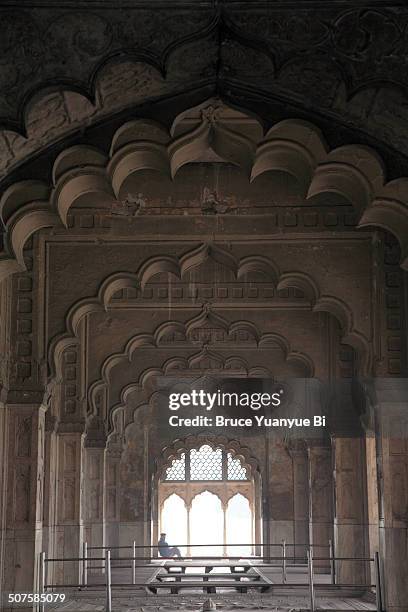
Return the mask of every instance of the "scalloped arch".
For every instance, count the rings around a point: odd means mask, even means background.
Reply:
[[[66,318],[66,333],[54,339],[50,344],[49,356],[52,372],[56,371],[57,365],[56,360],[59,353],[58,344],[76,336],[82,319],[93,312],[108,310],[110,298],[119,290],[128,287],[142,288],[151,277],[161,272],[169,272],[181,279],[181,261],[188,262],[187,271],[194,265],[199,265],[204,261],[203,252],[210,254],[217,252],[217,259],[222,250],[217,247],[216,251],[204,251],[202,245],[179,258],[173,257],[154,257],[143,264],[139,269],[138,273],[124,272],[113,274],[103,281],[96,297],[85,298],[72,306]],[[369,341],[355,327],[351,310],[342,300],[334,296],[321,295],[317,283],[308,274],[296,273],[286,273],[276,279],[276,289],[297,288],[304,292],[315,312],[328,312],[340,322],[344,341],[349,343],[358,353],[361,372],[368,375],[371,367],[371,350]],[[247,257],[237,261],[233,255],[226,251],[226,266],[234,267],[238,278],[247,273],[249,262],[252,270],[256,270],[255,261],[270,276],[277,274],[277,269],[273,262],[265,258]],[[312,372],[314,368],[308,357],[298,352],[292,352],[281,336],[268,334],[261,338],[258,331],[251,329],[260,344],[272,341],[280,343],[293,363],[300,363]],[[157,343],[157,337],[144,334],[138,341],[139,345]],[[200,313],[190,321],[190,326],[195,324],[194,319],[201,321],[205,313]],[[185,336],[188,329],[177,324]],[[165,326],[161,325],[160,334],[164,333]]]
[[[189,435],[182,439],[177,439],[170,445],[163,448],[159,459],[156,463],[156,479],[160,479],[164,475],[165,471],[171,464],[174,459],[178,459],[182,454],[191,450],[200,448],[203,444],[207,444],[213,448],[220,448],[231,453],[235,457],[239,458],[249,470],[251,476],[260,475],[260,468],[258,460],[253,456],[250,448],[241,444],[238,440],[228,438],[225,436],[206,434]]]
[[[1,278],[21,269],[24,245],[31,234],[45,227],[66,224],[70,207],[85,204],[89,206],[112,205],[121,194],[122,188],[130,176],[151,168],[167,176],[173,166],[173,175],[181,165],[193,161],[204,142],[227,162],[232,162],[254,178],[277,170],[288,174],[303,187],[309,202],[323,198],[323,204],[331,193],[353,207],[359,215],[360,228],[369,226],[385,228],[395,234],[402,247],[402,266],[408,270],[408,245],[406,236],[408,223],[408,179],[403,177],[385,184],[383,163],[375,151],[366,146],[350,145],[340,147],[329,152],[320,131],[310,123],[298,119],[282,120],[271,128],[261,142],[243,134],[236,126],[230,126],[222,111],[226,106],[214,106],[210,100],[207,107],[201,105],[201,118],[198,125],[180,136],[173,136],[160,124],[144,119],[128,122],[117,130],[112,140],[110,158],[94,147],[79,145],[69,147],[57,156],[53,168],[53,186],[37,181],[21,181],[9,186],[0,199],[0,215],[6,227],[6,249],[0,255],[0,274]],[[195,255],[199,259],[207,256],[213,250],[212,257],[238,274],[237,262],[226,251],[218,252],[216,247],[201,245]],[[179,263],[168,259],[168,271],[177,275],[185,273],[190,265],[195,265],[192,254]],[[269,275],[277,277],[279,271],[270,269]],[[33,209],[38,209],[39,215],[33,214]],[[146,275],[153,274],[152,270],[146,270]],[[256,119],[247,119],[258,125]],[[143,274],[142,285],[146,282]]]
[[[137,382],[133,382],[124,386],[121,392],[121,399],[119,404],[109,408],[113,411],[125,405],[129,394],[135,390],[148,388],[155,380],[157,376],[165,376],[181,370],[186,371],[194,371],[194,365],[205,359],[210,359],[215,362],[219,363],[219,367],[226,373],[230,370],[243,372],[249,377],[272,377],[272,372],[258,366],[251,367],[241,356],[231,356],[226,358],[212,350],[205,347],[188,357],[169,357],[160,368],[148,368],[140,373]],[[88,392],[89,402],[95,412],[96,400],[102,390],[109,388],[112,370],[126,363],[131,363],[135,351],[148,347],[158,348],[157,339],[163,328],[163,324],[156,329],[155,334],[138,334],[129,340],[123,352],[113,354],[106,359],[101,369],[101,377],[92,384]],[[269,334],[262,336],[258,346],[267,347],[271,342],[278,345],[282,351],[284,359],[289,363],[302,366],[307,377],[312,377],[314,373],[314,364],[311,358],[303,352],[291,350],[288,340],[279,334]],[[187,324],[184,324],[184,333]],[[180,324],[175,324],[181,328]]]
[[[204,243],[192,249],[178,258],[170,256],[156,256],[149,259],[140,266],[137,272],[117,272],[107,277],[101,284],[96,296],[86,298],[73,305],[66,316],[66,327],[68,332],[75,336],[77,332],[77,328],[82,318],[91,312],[106,309],[113,295],[118,291],[128,287],[143,288],[149,280],[159,273],[169,273],[180,279],[193,268],[199,266],[210,258],[231,270],[238,279],[248,272],[248,261],[254,268],[257,263],[272,279],[278,271],[273,261],[264,258],[252,257],[239,260],[229,252],[219,247]]]
[[[329,85],[333,79],[342,83],[348,98],[363,89],[383,85],[400,90],[407,95],[406,82],[396,81],[394,71],[387,71],[382,63],[374,62],[374,70],[365,64],[373,57],[372,41],[364,65],[365,71],[356,70],[352,63],[361,61],[348,55],[336,35],[336,31],[342,20],[346,20],[357,13],[352,9],[345,11],[340,20],[322,24],[316,41],[312,42],[308,53],[300,53],[296,44],[293,52],[283,58],[274,36],[261,36],[249,22],[249,28],[226,9],[221,11],[215,6],[210,12],[204,11],[200,20],[195,20],[185,29],[179,27],[173,32],[173,36],[152,47],[147,39],[139,40],[136,31],[134,37],[127,36],[125,48],[120,34],[125,26],[126,13],[121,17],[117,28],[97,13],[88,13],[87,17],[104,24],[103,46],[89,53],[79,54],[75,45],[68,48],[76,57],[72,65],[65,65],[61,77],[57,69],[58,63],[48,61],[53,45],[47,47],[47,40],[53,40],[49,28],[42,29],[43,40],[39,51],[38,44],[40,32],[35,26],[36,34],[28,44],[29,55],[44,63],[45,68],[40,71],[33,67],[32,73],[34,77],[21,82],[14,106],[7,105],[7,114],[0,118],[2,124],[11,129],[24,133],[24,126],[28,121],[28,111],[34,100],[42,99],[45,92],[59,90],[79,92],[93,103],[97,95],[97,83],[103,79],[104,69],[111,64],[126,62],[141,63],[143,67],[155,70],[163,80],[172,69],[172,60],[175,59],[178,71],[182,70],[185,79],[195,76],[200,87],[209,81],[220,81],[228,87],[232,87],[229,76],[238,72],[238,80],[253,86],[253,77],[248,82],[247,67],[245,60],[242,75],[240,71],[240,62],[249,54],[256,56],[256,66],[260,65],[276,78],[276,83],[292,99],[299,95],[299,87],[291,85],[291,80],[297,81],[297,73],[317,68],[319,73],[325,72],[329,77]],[[207,65],[200,75],[192,73],[176,60],[191,50],[197,53],[197,43],[201,54],[215,54],[219,61]],[[361,16],[361,24],[357,31],[370,32],[370,38],[376,39],[378,31]],[[387,34],[399,32],[395,16],[390,19],[389,14],[386,26]],[[240,51],[236,54],[238,61],[231,64],[228,50],[225,58],[224,46],[228,49],[231,44]],[[72,27],[68,24],[67,37],[73,38]],[[371,10],[369,15],[376,15],[380,19],[381,12]],[[401,50],[397,50],[396,61],[401,61]],[[282,28],[291,28],[291,19]],[[292,34],[282,31],[283,39]],[[176,72],[169,85],[179,76]],[[386,34],[378,40],[385,42]],[[391,52],[390,46],[386,43],[387,52]],[[188,67],[193,59],[189,56]],[[333,36],[328,34],[333,27]],[[26,18],[32,18],[27,11]]]
[[[182,358],[172,358],[164,363],[162,367],[158,368],[148,368],[140,373],[138,380],[125,385],[121,391],[119,403],[112,406],[108,417],[108,435],[112,434],[114,427],[114,423],[115,415],[123,411],[131,395],[141,389],[145,389],[152,392],[151,396],[161,393],[155,389],[154,382],[157,377],[166,375],[169,366],[176,360],[186,369],[188,369],[188,364],[186,359]],[[89,401],[94,408],[96,401],[99,395],[104,389],[106,385],[100,380],[94,382],[91,386],[88,393]],[[271,378],[272,374],[269,370],[252,367],[247,372],[248,377],[256,377],[263,376]],[[91,414],[96,414],[95,409]],[[140,409],[138,405],[135,410]]]

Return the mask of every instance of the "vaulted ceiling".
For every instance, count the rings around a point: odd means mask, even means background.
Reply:
[[[109,140],[123,120],[136,116],[151,117],[169,126],[176,114],[216,94],[231,105],[254,113],[268,126],[289,117],[311,120],[323,130],[331,148],[352,142],[375,146],[385,161],[388,179],[408,174],[408,144],[403,134],[408,124],[406,101],[408,93],[407,48],[408,10],[403,3],[374,0],[370,2],[291,0],[242,2],[237,0],[185,1],[91,0],[37,3],[5,0],[0,6],[0,174],[6,187],[12,171],[16,177],[28,176],[24,161],[30,160],[29,178],[36,178],[47,165],[38,157],[45,152],[55,154],[62,140],[104,143],[105,131]],[[97,131],[103,120],[105,128]]]

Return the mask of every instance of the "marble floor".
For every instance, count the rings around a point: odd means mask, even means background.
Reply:
[[[208,599],[208,595],[171,596],[167,595],[137,595],[129,593],[113,594],[112,605],[112,612],[160,612],[176,610],[202,610],[204,602]],[[285,596],[247,594],[236,596],[217,595],[210,595],[217,609],[225,612],[235,610],[267,610],[273,612],[303,612],[310,609],[307,597],[293,595]],[[65,603],[53,609],[63,612],[105,612],[105,598],[103,593],[81,593],[71,595]],[[345,598],[341,597],[329,598],[317,598],[316,608],[319,612],[328,611],[344,612],[349,611],[376,611],[375,603],[365,598]]]

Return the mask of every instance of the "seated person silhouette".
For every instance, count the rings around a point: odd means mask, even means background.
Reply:
[[[165,538],[166,534],[167,533],[161,533],[160,535],[160,539],[158,542],[158,549],[161,557],[172,557],[176,556],[180,559],[182,558],[181,555],[179,548],[175,547],[170,547]]]

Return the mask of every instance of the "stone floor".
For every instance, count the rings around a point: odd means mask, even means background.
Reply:
[[[203,603],[210,596],[202,594],[182,596],[136,594],[127,592],[114,594],[112,602],[112,612],[159,612],[181,610],[202,610]],[[239,595],[210,595],[218,610],[226,611],[232,610],[267,610],[273,612],[297,612],[309,610],[309,602],[307,597],[293,595],[289,596],[259,595],[250,593]],[[67,602],[51,608],[63,612],[105,612],[105,598],[103,593],[77,593],[69,596]],[[376,611],[375,603],[365,598],[349,598],[337,597],[335,598],[318,598],[316,609],[320,611],[334,611],[341,612],[354,610],[363,611]]]
[[[170,589],[165,589],[157,594],[141,589],[117,586],[112,588],[112,612],[160,612],[182,610],[202,611],[203,603],[210,598],[216,604],[216,609],[225,612],[236,610],[267,610],[273,612],[297,612],[310,610],[307,568],[302,566],[287,567],[287,585],[282,585],[282,569],[278,567],[262,568],[271,583],[273,590],[263,593],[251,587],[247,593],[238,593],[232,589],[220,589],[214,594],[203,593],[201,589],[188,588],[176,595],[170,594]],[[72,589],[66,591],[67,600],[63,604],[47,605],[45,612],[57,610],[63,612],[105,612],[106,607],[105,575],[90,573],[88,583],[89,587],[84,590]],[[316,592],[316,608],[319,612],[334,611],[338,612],[363,611],[376,611],[373,594],[357,597],[357,592],[345,589],[333,594],[323,587],[324,591]],[[129,583],[131,579],[130,568],[117,567],[112,570],[112,583],[117,585]],[[157,574],[158,567],[150,565],[138,570],[136,582],[154,582],[152,567]],[[330,574],[316,574],[314,583],[322,585],[330,585]],[[290,586],[290,582],[305,585],[297,589]],[[187,575],[191,568],[187,568]]]

